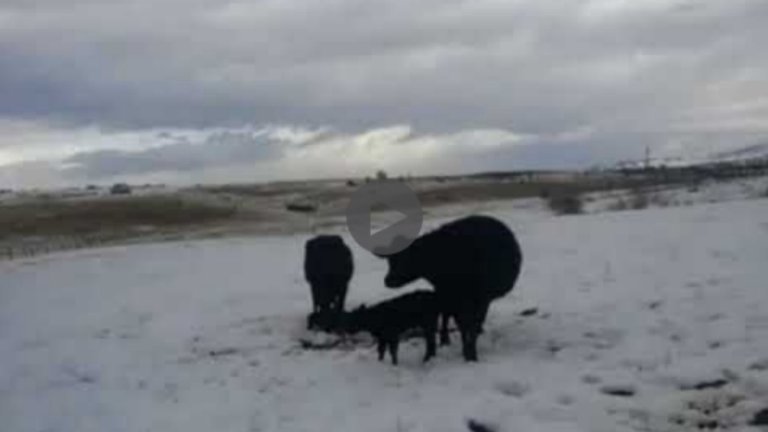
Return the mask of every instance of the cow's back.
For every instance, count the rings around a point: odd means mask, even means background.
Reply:
[[[430,255],[431,268],[429,277],[437,289],[460,290],[463,294],[470,290],[484,297],[497,298],[503,296],[512,289],[519,275],[522,261],[522,254],[516,238],[510,229],[500,221],[487,216],[470,216],[447,224],[418,240],[424,242],[422,250]]]
[[[322,235],[309,240],[305,246],[305,258],[304,267],[306,279],[310,281],[316,280],[320,281],[330,279],[344,281],[348,281],[351,277],[353,270],[353,265],[351,252],[341,238],[335,235]]]

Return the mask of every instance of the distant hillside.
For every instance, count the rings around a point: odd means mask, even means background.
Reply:
[[[719,152],[712,154],[709,159],[712,161],[731,161],[751,159],[761,159],[768,158],[768,143],[762,143],[760,144],[756,144],[744,147],[734,150]]]
[[[617,163],[617,167],[622,168],[642,168],[646,166],[655,167],[665,166],[670,167],[683,167],[699,165],[706,165],[727,162],[740,162],[768,160],[768,143],[761,143],[730,150],[716,152],[705,155],[677,156],[670,156],[661,158],[655,157],[651,157],[647,160],[643,159],[630,160]]]

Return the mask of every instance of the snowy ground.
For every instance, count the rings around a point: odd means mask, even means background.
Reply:
[[[706,203],[711,204],[721,202],[768,198],[768,176],[737,178],[720,181],[710,180],[695,186],[660,185],[645,192],[649,207],[672,207],[687,206]],[[636,191],[618,190],[588,194],[584,210],[589,213],[608,211],[614,211],[619,202],[632,203]]]
[[[498,207],[493,211],[517,231],[525,253],[524,271],[515,293],[494,304],[481,344],[481,363],[464,364],[457,344],[439,352],[436,362],[421,365],[422,343],[417,339],[402,346],[400,367],[377,362],[373,347],[366,343],[329,350],[305,350],[299,345],[310,295],[299,268],[305,236],[228,239],[132,246],[49,255],[31,260],[0,263],[0,430],[9,432],[168,431],[466,431],[469,418],[506,431],[666,431],[710,429],[741,430],[757,410],[768,407],[768,293],[765,282],[768,259],[768,199],[673,208],[559,217],[521,207]],[[382,285],[386,264],[355,246],[356,270],[347,306],[392,296]],[[538,307],[536,315],[522,317],[521,310]]]

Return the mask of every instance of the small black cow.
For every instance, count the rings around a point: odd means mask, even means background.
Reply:
[[[427,290],[417,290],[392,299],[381,302],[371,307],[362,306],[347,315],[345,327],[350,334],[365,330],[370,333],[377,339],[379,360],[383,360],[388,350],[393,364],[398,365],[398,348],[400,335],[410,329],[421,328],[426,342],[426,351],[423,361],[427,362],[436,354],[436,335],[438,322],[439,306],[435,292]]]
[[[422,278],[430,282],[438,295],[443,319],[443,328],[441,332],[441,343],[447,342],[447,320],[451,317],[455,320],[461,333],[464,359],[468,361],[477,361],[476,340],[482,329],[491,302],[505,295],[512,290],[520,273],[522,262],[522,252],[515,236],[505,224],[491,217],[476,215],[456,220],[418,238],[407,248],[397,253],[382,257],[388,260],[390,267],[384,283],[389,288],[398,288]]]
[[[332,324],[337,322],[343,310],[349,284],[354,270],[352,253],[339,235],[321,235],[308,240],[305,245],[305,258],[304,265],[305,277],[311,288],[313,308],[308,318],[308,328],[320,328],[327,330]]]

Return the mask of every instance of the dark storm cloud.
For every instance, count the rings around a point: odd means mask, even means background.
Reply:
[[[326,126],[353,140],[374,130],[393,125],[411,125],[418,136],[451,141],[464,130],[501,130],[530,137],[523,147],[484,147],[465,159],[473,168],[573,166],[641,157],[647,145],[657,151],[695,152],[764,141],[768,133],[768,59],[761,42],[768,39],[768,3],[764,0],[566,0],[554,2],[515,0],[427,0],[419,2],[391,2],[264,0],[249,2],[202,0],[5,0],[0,3],[0,120],[47,123],[74,129],[88,127],[137,133],[165,128],[204,131],[217,128],[278,124],[309,128]],[[282,148],[259,136],[258,145],[211,142],[206,139],[168,144],[165,136],[152,143],[138,142],[135,149],[114,146],[106,133],[101,152],[89,147],[67,161],[69,175],[102,176],[173,171],[189,173],[238,161],[281,160]],[[0,139],[0,164],[27,159],[18,143]],[[320,148],[346,155],[341,143]],[[590,131],[573,139],[558,139],[576,131]],[[428,166],[437,156],[423,160],[425,171],[442,165]],[[408,146],[391,149],[406,156]],[[63,146],[62,140],[52,140],[50,146]],[[300,175],[314,175],[307,167]],[[318,150],[311,158],[324,159]]]
[[[64,117],[72,122],[97,122],[126,127],[175,126],[207,126],[248,121],[332,125],[360,128],[405,121],[430,129],[469,127],[508,127],[526,132],[565,130],[586,123],[609,121],[620,107],[631,122],[653,123],[686,108],[703,85],[731,78],[746,69],[768,66],[756,43],[768,36],[761,19],[768,11],[765,1],[678,2],[566,1],[561,2],[429,1],[416,3],[335,1],[323,2],[276,1],[244,2],[192,1],[77,1],[64,3],[52,1],[3,2],[0,24],[0,85],[7,96],[0,104],[0,115]]]

